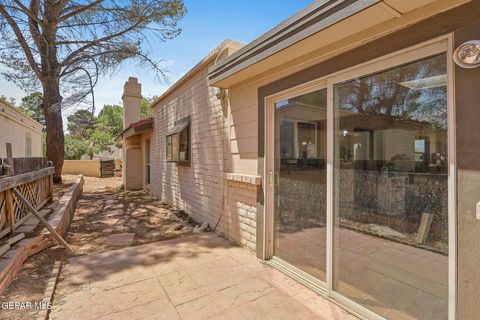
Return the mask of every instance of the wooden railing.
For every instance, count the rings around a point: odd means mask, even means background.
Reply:
[[[31,217],[29,211],[13,191],[13,187],[37,210],[44,206],[52,198],[53,192],[53,180],[54,168],[48,166],[46,159],[34,158],[30,162],[24,158],[19,158],[20,160],[13,158],[13,164],[20,164],[17,170],[10,171],[6,170],[9,174],[0,176],[0,239],[10,233],[13,234],[16,229]],[[28,170],[36,169],[33,171],[28,172]],[[12,162],[12,158],[9,158],[10,162]]]

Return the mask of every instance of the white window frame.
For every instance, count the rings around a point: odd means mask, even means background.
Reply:
[[[275,103],[301,95],[327,88],[327,234],[326,283],[319,285],[315,282],[310,287],[339,303],[361,318],[379,320],[384,318],[333,290],[333,242],[334,214],[333,210],[334,126],[334,105],[333,86],[337,83],[389,69],[404,64],[442,53],[446,53],[447,61],[447,73],[448,159],[448,217],[449,221],[448,230],[449,251],[448,264],[448,320],[456,320],[457,269],[456,264],[457,257],[456,210],[457,206],[456,185],[455,105],[454,88],[453,39],[453,33],[442,36],[366,62],[300,85],[270,96],[265,97],[265,158],[264,175],[266,182],[265,188],[264,235],[263,258],[267,260],[273,258],[274,203],[275,167],[275,138],[274,134],[275,122]],[[284,266],[278,266],[285,272],[308,286],[310,281],[292,267]]]

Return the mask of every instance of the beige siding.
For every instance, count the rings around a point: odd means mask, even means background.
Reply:
[[[189,73],[189,77],[177,84],[153,106],[154,129],[151,139],[151,177],[150,192],[177,209],[186,211],[199,223],[208,222],[211,228],[216,227],[215,231],[224,235],[230,240],[255,250],[256,226],[256,211],[258,188],[256,182],[249,181],[249,176],[257,176],[258,148],[258,133],[257,86],[252,86],[230,92],[207,86],[207,71],[215,59],[211,59]],[[166,161],[166,135],[176,121],[187,116],[191,116],[191,166],[178,165]],[[236,173],[240,181],[227,180],[227,173]]]
[[[230,111],[228,119],[229,135],[229,141],[231,152],[228,165],[228,172],[247,174],[257,174],[258,158],[258,120],[257,97],[257,86],[249,86],[236,90],[231,90],[229,95],[230,107]]]
[[[153,110],[154,122],[154,129],[151,139],[152,156],[151,161],[152,170],[150,192],[177,209],[186,211],[199,223],[208,222],[211,228],[217,226],[215,231],[224,235],[230,240],[255,250],[256,207],[257,187],[252,184],[227,181],[224,176],[228,172],[235,172],[245,174],[256,174],[258,144],[256,138],[258,129],[257,125],[255,107],[252,103],[253,99],[246,103],[246,108],[238,108],[231,113],[228,105],[217,98],[220,89],[208,87],[207,80],[207,65],[186,82],[168,95],[168,97],[156,104]],[[187,116],[191,116],[191,166],[184,166],[168,162],[165,157],[166,147],[165,137],[176,121]]]
[[[31,138],[31,157],[40,157],[43,155],[42,140],[42,129],[40,124],[25,116],[17,111],[12,107],[7,105],[0,101],[0,157],[6,157],[6,152],[5,143],[10,142],[12,146],[13,157],[26,157],[27,145],[26,147],[27,135],[30,134]]]
[[[223,208],[223,197],[225,190],[223,179],[225,156],[225,128],[224,115],[221,102],[216,98],[217,90],[207,86],[207,71],[205,67],[165,99],[155,106],[153,110],[155,124],[151,142],[152,150],[151,164],[152,168],[151,192],[176,208],[187,212],[198,222],[207,221],[211,227],[215,226],[220,218]],[[184,166],[168,162],[165,157],[166,147],[165,135],[174,126],[174,122],[186,116],[191,116],[191,166]]]

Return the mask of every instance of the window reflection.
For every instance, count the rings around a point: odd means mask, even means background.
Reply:
[[[335,131],[335,206],[336,224],[334,245],[335,273],[334,289],[387,318],[401,315],[408,319],[446,319],[448,294],[448,217],[447,194],[448,189],[447,144],[447,85],[446,54],[436,56],[334,85]],[[428,229],[420,228],[422,219],[429,223]],[[423,237],[419,232],[427,232]],[[417,301],[425,301],[419,306]]]
[[[276,103],[275,108],[275,171],[276,175],[275,198],[275,238],[274,255],[325,282],[326,258],[326,168],[326,89],[318,91]]]

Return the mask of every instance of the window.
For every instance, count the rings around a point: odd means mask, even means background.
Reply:
[[[334,161],[333,174],[337,182],[333,186],[334,201],[333,208],[333,263],[335,267],[333,285],[334,290],[377,313],[390,316],[390,310],[396,310],[409,319],[448,319],[448,257],[449,253],[448,178],[447,62],[449,57],[444,53],[436,55],[333,84],[334,132]],[[422,231],[425,217],[431,216],[431,220],[428,231]],[[415,295],[422,291],[422,307],[418,309]],[[430,269],[434,264],[437,271],[434,278]],[[400,266],[399,261],[408,261],[404,264]],[[439,287],[432,288],[432,283]]]
[[[25,157],[31,157],[32,155],[32,139],[31,134],[30,132],[26,132],[25,137]]]
[[[448,170],[456,165],[452,158],[454,123],[451,118],[454,98],[452,94],[451,53],[444,53],[451,46],[446,40],[436,41],[431,45],[422,45],[365,63],[265,97],[265,172],[268,182],[265,186],[265,256],[275,264],[314,288],[324,288],[332,291],[332,296],[367,318],[375,318],[374,313],[386,318],[394,317],[397,312],[407,319],[446,319],[454,313],[455,281],[455,222],[451,218],[455,216],[455,170]],[[313,165],[307,149],[301,145],[310,145],[312,126],[300,124],[296,121],[317,124],[316,154],[319,162],[326,158],[326,167]],[[326,86],[329,99],[317,92]],[[418,294],[424,303],[418,308]],[[307,153],[307,160],[300,158]]]
[[[166,160],[170,162],[175,162],[181,164],[190,164],[190,116],[189,116],[176,121],[174,127],[167,133],[166,138]]]

